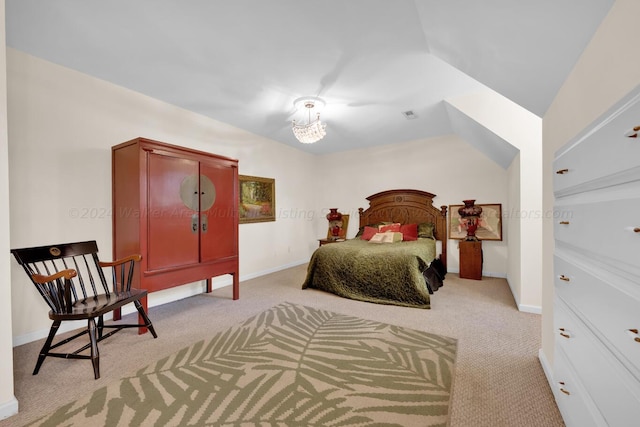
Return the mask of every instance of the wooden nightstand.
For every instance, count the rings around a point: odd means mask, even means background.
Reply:
[[[319,246],[321,246],[325,244],[336,243],[344,242],[346,240],[344,239],[338,239],[338,240],[323,238],[325,239],[318,239],[319,243]]]
[[[460,268],[459,275],[461,278],[481,280],[482,276],[483,257],[482,250],[482,241],[465,241],[463,240],[459,242],[459,250]]]

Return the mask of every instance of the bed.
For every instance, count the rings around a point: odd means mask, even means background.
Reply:
[[[430,292],[425,277],[436,263],[445,271],[447,247],[446,218],[447,206],[442,206],[438,209],[433,204],[434,194],[423,191],[406,189],[384,191],[368,197],[369,205],[368,209],[359,208],[359,236],[366,227],[376,226],[382,223],[420,224],[423,234],[417,240],[378,244],[363,240],[359,237],[342,242],[323,245],[314,252],[309,263],[303,289],[311,288],[333,293],[342,297],[368,302],[422,308],[430,308]],[[436,241],[441,241],[439,251]],[[432,230],[432,238],[427,237]]]

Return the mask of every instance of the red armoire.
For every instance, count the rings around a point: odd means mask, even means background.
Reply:
[[[206,279],[207,292],[211,292],[211,277],[227,274],[233,275],[233,299],[239,299],[238,258],[238,162],[234,159],[143,138],[137,138],[112,147],[113,252],[114,260],[136,253],[142,254],[141,267],[136,269],[133,285],[152,292]]]

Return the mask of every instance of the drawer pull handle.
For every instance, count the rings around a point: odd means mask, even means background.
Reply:
[[[559,278],[559,279],[567,282],[571,281],[569,280],[571,279],[563,275],[560,275]]]
[[[626,136],[630,138],[637,138],[638,136],[638,131],[640,131],[640,126],[635,126],[633,129],[633,131],[627,133]]]
[[[564,225],[568,225],[571,223],[568,221],[560,221],[559,224]]]
[[[561,387],[559,388],[561,392],[567,395],[570,395],[570,392],[564,389],[564,387],[565,383],[563,382],[559,382],[559,384]]]
[[[568,169],[564,168],[566,169],[561,169],[557,171],[556,170],[556,174],[564,174],[568,172],[570,170]]]
[[[628,329],[628,331],[629,335],[633,338],[635,342],[639,342],[640,344],[640,338],[638,329]]]
[[[572,337],[567,333],[566,332],[565,334],[566,330],[565,328],[558,328],[561,336],[568,339]]]
[[[636,233],[640,233],[640,227],[635,227],[633,231]]]

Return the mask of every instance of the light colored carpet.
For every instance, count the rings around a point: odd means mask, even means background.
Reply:
[[[213,335],[284,301],[454,338],[458,340],[453,397],[451,404],[450,424],[454,427],[536,427],[564,425],[537,357],[540,346],[540,315],[518,312],[505,279],[485,278],[480,281],[460,279],[454,274],[448,274],[444,287],[434,294],[430,310],[381,305],[349,300],[316,290],[300,288],[306,274],[306,264],[241,283],[240,300],[232,301],[230,287],[150,309],[150,315],[160,337],[155,340],[148,336],[139,337],[134,331],[123,331],[101,343],[101,380],[94,380],[89,362],[47,359],[37,377],[31,374],[42,340],[14,348],[16,393],[20,408],[20,414],[0,422],[0,427],[23,425],[53,411],[61,405],[72,402],[90,394],[102,387],[198,341],[210,339]]]

